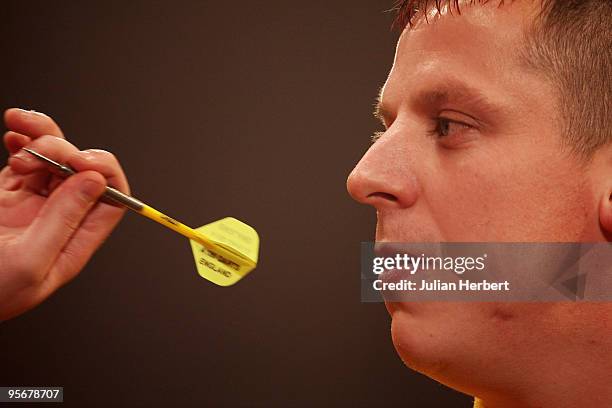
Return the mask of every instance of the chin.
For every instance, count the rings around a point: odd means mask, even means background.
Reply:
[[[502,328],[492,320],[494,305],[486,304],[466,304],[451,302],[387,302],[386,306],[392,318],[391,327],[391,335],[394,346],[402,361],[410,368],[448,385],[453,383],[452,379],[465,374],[465,368],[473,364],[472,358],[487,347],[488,338],[483,344],[483,332],[487,332],[487,326],[496,326],[495,332]]]
[[[393,344],[398,354],[405,365],[414,370],[436,379],[444,376],[450,362],[443,357],[446,353],[439,353],[435,341],[436,336],[432,333],[429,333],[421,326],[416,318],[405,310],[394,309],[394,305],[388,306],[393,309],[392,315],[391,334]]]

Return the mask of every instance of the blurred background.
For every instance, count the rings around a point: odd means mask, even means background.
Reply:
[[[0,386],[63,386],[66,406],[342,407],[469,407],[470,399],[404,367],[391,344],[389,318],[383,304],[364,304],[360,302],[359,242],[373,240],[376,212],[352,201],[346,192],[345,178],[369,145],[369,136],[380,127],[371,115],[373,103],[390,67],[398,34],[390,30],[392,0],[340,0],[299,2],[277,1],[123,1],[3,2],[1,23],[0,108],[19,107],[45,112],[59,123],[69,140],[80,148],[102,148],[115,153],[122,163],[135,196],[193,227],[231,215],[253,225],[262,236],[259,268],[233,288],[218,288],[198,276],[187,240],[142,217],[129,213],[79,277],[36,309],[0,325]]]

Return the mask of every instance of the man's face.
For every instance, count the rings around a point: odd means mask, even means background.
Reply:
[[[520,57],[525,27],[532,21],[536,2],[512,2],[501,7],[492,4],[463,6],[461,16],[444,14],[437,21],[419,25],[401,35],[393,67],[381,94],[380,107],[386,130],[364,156],[349,177],[348,187],[353,198],[376,207],[378,218],[376,240],[394,242],[448,242],[517,241],[573,242],[601,240],[597,211],[598,198],[590,182],[588,170],[562,146],[562,127],[555,88],[539,74],[523,66]],[[387,305],[393,318],[392,332],[395,345],[406,364],[461,390],[461,379],[468,375],[477,383],[479,371],[483,373],[480,383],[489,383],[490,364],[497,364],[500,369],[528,363],[531,353],[546,353],[554,348],[554,335],[566,327],[557,318],[567,305],[539,305],[456,303],[404,303]],[[544,347],[533,339],[541,335],[548,339]],[[522,349],[518,357],[507,351]]]

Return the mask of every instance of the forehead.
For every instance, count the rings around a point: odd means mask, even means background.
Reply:
[[[466,15],[472,18],[480,18],[484,21],[494,18],[504,20],[514,25],[521,25],[521,20],[528,23],[541,14],[546,6],[546,0],[434,0],[406,0],[406,10],[399,9],[396,24],[402,24],[416,28],[420,27],[424,24],[437,21],[441,17]]]
[[[383,98],[388,99],[395,96],[393,90],[389,85],[398,84],[401,90],[412,89],[429,80],[445,81],[447,77],[460,78],[471,88],[485,88],[490,92],[519,92],[511,83],[528,74],[522,67],[520,54],[525,42],[524,35],[533,20],[534,12],[532,3],[516,1],[499,6],[496,2],[461,6],[461,14],[444,7],[430,10],[426,20],[421,16],[412,29],[405,29],[400,38],[393,67],[388,82],[383,90]],[[505,84],[510,89],[503,89]]]
[[[474,40],[479,47],[489,45],[489,48],[515,46],[519,44],[527,28],[531,26],[536,10],[532,2],[518,1],[499,4],[493,2],[479,3],[465,3],[456,7],[444,6],[430,8],[417,16],[412,27],[403,31],[401,39],[416,43],[425,41],[435,48],[446,48],[446,46],[459,46],[463,44],[470,45]],[[451,33],[451,36],[444,36]]]

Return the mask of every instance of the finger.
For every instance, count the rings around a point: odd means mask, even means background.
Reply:
[[[39,112],[31,111],[16,108],[12,108],[5,111],[4,118],[6,126],[8,129],[28,136],[34,139],[44,135],[50,135],[62,138],[64,138],[63,133],[57,124],[48,116]]]
[[[125,213],[125,209],[99,202],[87,215],[79,228],[62,251],[48,277],[48,284],[55,289],[63,285],[75,277],[110,234]],[[130,191],[126,177],[116,157],[111,153],[101,150],[86,150],[75,154],[69,158],[67,163],[77,171],[94,170],[107,178],[107,184],[129,195]]]
[[[130,189],[124,172],[117,158],[111,153],[105,150],[93,149],[83,151],[79,151],[67,158],[67,164],[74,169],[78,171],[93,170],[103,175],[106,179],[108,185],[117,189],[126,194],[130,194]]]
[[[9,131],[4,134],[4,144],[10,155],[12,155],[31,142],[31,138],[22,134],[11,131]]]
[[[55,264],[52,268],[48,276],[48,282],[51,287],[56,289],[74,278],[87,263],[92,256],[108,237],[112,231],[119,222],[126,210],[123,208],[113,206],[100,202],[93,207],[85,218],[79,228],[61,252]]]
[[[9,158],[8,164],[15,173],[25,176],[21,187],[32,192],[44,196],[48,195],[49,189],[49,182],[52,178],[51,167],[24,150],[21,150]],[[67,141],[53,136],[45,135],[32,141],[26,146],[60,163],[64,163],[71,155],[79,150]]]
[[[0,187],[9,191],[15,191],[21,188],[28,189],[35,191],[39,191],[45,187],[49,177],[46,172],[38,174],[34,173],[26,175],[13,170],[10,165],[5,167],[0,175]],[[8,151],[12,155],[19,151],[21,148],[30,143],[32,139],[27,136],[11,131],[7,131],[4,136],[4,143]]]
[[[28,258],[32,264],[28,269],[49,271],[63,249],[73,236],[88,213],[105,190],[106,182],[103,176],[95,172],[85,171],[69,178],[56,189],[49,197],[33,221],[22,236],[24,248],[28,248]]]
[[[93,170],[103,175],[107,180],[107,185],[113,187],[126,194],[130,194],[130,189],[125,175],[118,161],[114,155],[107,151],[96,149],[92,149],[78,152],[68,158],[66,163],[71,167],[77,171]],[[48,185],[48,190],[53,191],[64,179],[57,176],[53,176]]]
[[[69,157],[79,151],[76,147],[67,141],[50,135],[45,135],[33,140],[26,147],[35,151],[59,163],[65,163]],[[21,150],[10,157],[8,163],[15,172],[22,174],[29,174],[38,171],[44,170],[48,171],[50,169],[49,165],[23,150]]]
[[[24,176],[17,174],[8,166],[5,166],[0,172],[0,189],[6,191],[16,191],[20,189],[23,184]]]
[[[47,185],[47,194],[45,195],[48,195],[54,191],[59,185],[65,181],[65,177],[64,177],[57,175],[52,175],[49,179]]]

